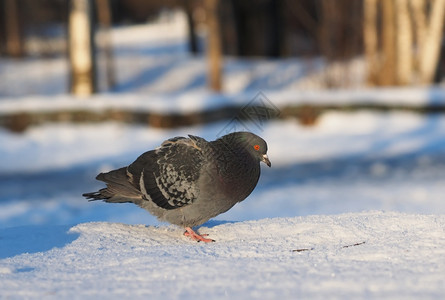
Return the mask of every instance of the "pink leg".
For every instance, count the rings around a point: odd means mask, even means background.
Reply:
[[[203,237],[208,235],[206,234],[200,235],[195,232],[192,228],[188,227],[186,227],[186,232],[185,230],[184,235],[189,237],[198,242],[200,242],[201,241],[206,243],[211,242],[215,242],[215,240],[205,238]]]

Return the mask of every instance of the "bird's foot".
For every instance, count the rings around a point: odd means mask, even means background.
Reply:
[[[204,234],[200,235],[195,232],[191,227],[186,227],[186,232],[185,230],[184,235],[189,237],[194,240],[198,242],[202,242],[200,241],[207,243],[211,242],[215,242],[215,240],[206,238],[203,236],[208,236],[208,234]]]

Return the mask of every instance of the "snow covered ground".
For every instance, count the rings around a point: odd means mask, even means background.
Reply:
[[[89,203],[79,195],[101,188],[102,184],[94,180],[97,173],[129,164],[140,154],[159,145],[164,140],[172,136],[192,134],[213,140],[226,130],[230,120],[203,125],[171,129],[159,129],[120,123],[82,124],[59,123],[34,126],[19,135],[0,128],[0,298],[109,299],[129,298],[142,299],[251,299],[344,298],[379,299],[384,298],[439,299],[445,296],[445,115],[402,112],[330,112],[322,115],[315,126],[305,128],[294,119],[276,120],[262,124],[243,123],[238,125],[256,132],[268,142],[272,168],[264,168],[256,190],[243,202],[198,229],[218,241],[211,244],[194,243],[183,236],[181,229],[158,221],[140,208],[130,204]],[[316,75],[307,76],[307,65],[292,61],[229,61],[227,66],[226,94],[214,95],[205,90],[205,64],[198,58],[191,58],[184,53],[184,42],[177,39],[184,26],[160,23],[147,35],[143,27],[117,30],[117,53],[121,85],[114,91],[82,101],[62,94],[66,88],[64,64],[55,61],[43,70],[39,61],[19,62],[0,60],[0,113],[25,111],[84,108],[98,111],[115,106],[160,112],[195,111],[229,103],[243,104],[260,90],[278,107],[302,100],[331,103],[400,103],[407,105],[444,104],[444,87],[373,90],[314,91],[300,88],[317,87]]]
[[[0,261],[0,287],[3,298],[20,299],[24,298],[85,299],[105,298],[110,299],[304,299],[438,299],[444,296],[445,216],[373,212],[366,213],[270,219],[244,222],[214,222],[200,229],[218,241],[211,244],[198,244],[181,236],[181,230],[171,227],[159,227],[113,223],[83,223],[75,226],[25,227],[0,230],[3,242],[11,243],[7,250],[0,252],[1,257],[9,257]]]

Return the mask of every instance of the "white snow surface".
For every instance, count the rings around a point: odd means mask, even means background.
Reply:
[[[438,299],[445,296],[445,216],[374,212],[367,213],[267,219],[244,222],[223,223],[199,229],[218,241],[210,244],[198,244],[182,236],[182,231],[172,227],[158,227],[117,223],[85,223],[74,226],[26,227],[0,230],[2,241],[10,245],[0,250],[0,287],[2,298],[13,299],[31,298],[72,299],[121,299],[254,299],[343,299],[347,298],[362,299]]]
[[[99,124],[76,124],[62,123],[34,126],[19,135],[0,128],[0,299],[318,299],[445,299],[445,116],[441,114],[417,114],[399,111],[383,113],[361,111],[353,113],[333,112],[323,114],[315,126],[305,127],[292,119],[260,123],[239,122],[235,129],[254,131],[268,142],[272,168],[263,167],[259,185],[247,199],[230,210],[198,228],[199,233],[207,233],[217,242],[208,244],[194,242],[183,236],[183,229],[159,222],[145,211],[131,204],[110,204],[86,201],[80,194],[103,188],[103,184],[94,180],[97,173],[127,165],[142,153],[158,146],[169,137],[191,134],[212,140],[233,129],[231,120],[204,125],[172,129],[161,129],[110,122]],[[14,61],[0,59],[0,114],[34,111],[75,110],[101,111],[114,108],[165,113],[202,111],[227,105],[244,105],[261,90],[276,107],[309,102],[317,104],[367,104],[417,106],[445,104],[444,86],[403,88],[322,90],[323,64],[320,60],[249,60],[225,59],[224,95],[207,92],[205,80],[206,62],[200,57],[186,55],[184,14],[175,14],[176,22],[113,30],[119,84],[115,90],[85,99],[63,95],[67,88],[66,65],[62,59]],[[359,59],[352,62],[353,78],[343,79],[359,86],[363,79],[363,66]]]
[[[51,97],[38,96],[15,98],[5,98],[0,101],[0,114],[6,114],[28,112],[51,112],[60,110],[73,111],[77,110],[98,112],[110,109],[117,109],[129,111],[141,111],[164,114],[177,113],[189,113],[198,112],[230,106],[243,106],[250,100],[254,99],[258,94],[258,90],[221,95],[208,92],[191,92],[184,94],[165,95],[156,93],[148,95],[130,93],[110,94],[101,94],[81,99],[68,95],[59,95]],[[436,87],[410,88],[392,88],[349,90],[313,90],[289,91],[263,90],[268,100],[277,106],[282,107],[290,105],[332,105],[336,106],[360,104],[386,106],[402,106],[414,108],[445,106],[445,88],[436,85]]]

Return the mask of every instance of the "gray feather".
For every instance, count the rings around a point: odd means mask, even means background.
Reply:
[[[105,202],[118,203],[133,202],[139,199],[141,199],[142,195],[138,189],[134,187],[128,179],[126,171],[126,167],[111,171],[107,173],[100,173],[95,179],[105,182],[107,185],[107,187],[96,192],[83,194],[83,196],[91,201],[98,200],[104,200]]]

